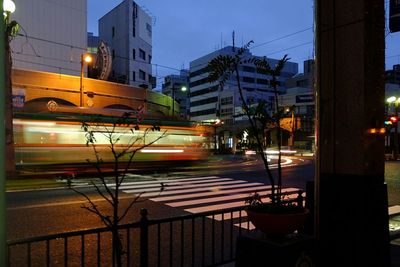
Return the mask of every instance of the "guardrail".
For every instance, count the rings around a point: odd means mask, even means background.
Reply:
[[[235,254],[236,237],[240,235],[245,229],[235,226],[235,221],[230,219],[235,217],[239,224],[246,222],[244,208],[240,207],[231,209],[187,215],[177,217],[154,220],[147,219],[147,210],[141,210],[142,216],[141,221],[131,224],[121,225],[118,232],[122,238],[125,252],[123,258],[124,266],[213,266],[234,261]],[[11,241],[7,242],[8,248],[8,266],[112,266],[111,232],[107,227],[88,230],[71,232]]]
[[[124,248],[123,262],[124,266],[138,266],[142,267],[155,266],[159,267],[164,266],[176,267],[183,266],[215,266],[235,261],[236,245],[236,238],[251,229],[251,225],[248,221],[243,206],[234,208],[185,215],[177,217],[160,219],[148,219],[146,209],[141,209],[141,218],[139,222],[119,226],[119,232]],[[49,266],[112,266],[112,243],[111,232],[109,228],[98,228],[87,230],[70,232],[18,240],[8,241],[8,266],[12,267]],[[298,202],[302,199],[302,191],[296,191],[297,197],[292,200]]]

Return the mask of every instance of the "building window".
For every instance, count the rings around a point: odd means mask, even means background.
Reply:
[[[250,77],[243,77],[243,82],[252,83],[256,82],[255,81],[255,79]]]
[[[247,66],[243,66],[242,69],[244,72],[253,72],[251,73],[255,72],[255,68],[253,67]]]
[[[148,55],[148,61],[150,64],[152,60],[152,56],[150,55]]]
[[[136,73],[134,70],[132,73],[132,81],[135,82],[136,80]]]
[[[112,37],[116,36],[115,35],[115,27],[113,25],[112,30]]]
[[[139,79],[144,80],[146,80],[146,73],[144,71],[140,70],[139,71]]]
[[[270,82],[266,79],[262,79],[260,78],[258,79],[257,80],[257,84],[261,84],[268,85],[269,83]]]
[[[136,50],[134,49],[132,49],[132,56],[133,60],[136,60]]]
[[[133,7],[132,22],[132,33],[133,37],[136,37],[136,25],[137,11],[137,7],[135,3],[134,3]]]
[[[233,104],[233,98],[231,95],[230,97],[222,98],[221,99],[221,105],[228,105]]]
[[[297,87],[308,87],[308,81],[306,80],[300,80],[296,82]]]
[[[112,59],[116,58],[115,57],[115,50],[113,48],[112,53]]]
[[[148,23],[146,23],[146,27],[148,34],[149,37],[152,37],[152,26]]]
[[[233,114],[233,110],[232,108],[229,108],[225,109],[221,109],[220,114],[222,116],[232,116]]]
[[[144,50],[140,49],[139,50],[139,57],[144,60],[146,60],[146,54]]]

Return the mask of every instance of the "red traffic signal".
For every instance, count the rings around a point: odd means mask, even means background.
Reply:
[[[396,116],[390,116],[389,119],[392,123],[397,123],[398,121],[398,117]]]
[[[398,118],[399,120],[398,116],[394,115],[393,115],[386,117],[386,120],[384,121],[385,125],[391,125],[399,123],[398,122]]]

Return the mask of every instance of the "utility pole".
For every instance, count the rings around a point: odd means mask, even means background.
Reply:
[[[6,179],[5,162],[6,148],[4,140],[5,140],[5,134],[6,128],[4,123],[5,121],[5,95],[6,79],[5,75],[6,69],[6,62],[5,58],[6,54],[5,50],[7,38],[5,34],[6,30],[5,29],[3,5],[3,0],[0,0],[0,12],[2,19],[0,25],[0,52],[0,72],[0,121],[3,122],[0,126],[0,182],[0,266],[7,266],[6,239],[6,203],[5,183]]]

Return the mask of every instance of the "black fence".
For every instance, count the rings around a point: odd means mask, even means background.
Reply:
[[[164,266],[176,267],[191,266],[216,266],[234,261],[236,253],[236,241],[237,237],[254,230],[243,207],[239,207],[221,210],[185,215],[177,217],[153,220],[147,219],[147,209],[141,210],[141,221],[119,226],[119,234],[124,248],[123,261],[123,266],[136,266],[140,267],[155,266],[159,267]],[[8,241],[8,267],[25,267],[36,266],[40,267],[57,266],[112,266],[112,235],[109,228],[98,228],[88,230],[71,232],[18,240]],[[302,191],[293,191],[291,200],[302,203]]]
[[[124,250],[123,262],[125,266],[213,266],[233,261],[235,257],[236,238],[250,228],[250,223],[245,219],[246,215],[243,207],[231,209],[194,214],[171,218],[152,220],[147,220],[147,210],[142,210],[141,221],[131,224],[121,225],[118,231],[123,242]],[[41,266],[112,266],[112,236],[109,228],[98,228],[89,230],[71,232],[13,241],[8,241],[8,266]],[[243,228],[240,223],[248,227]]]

